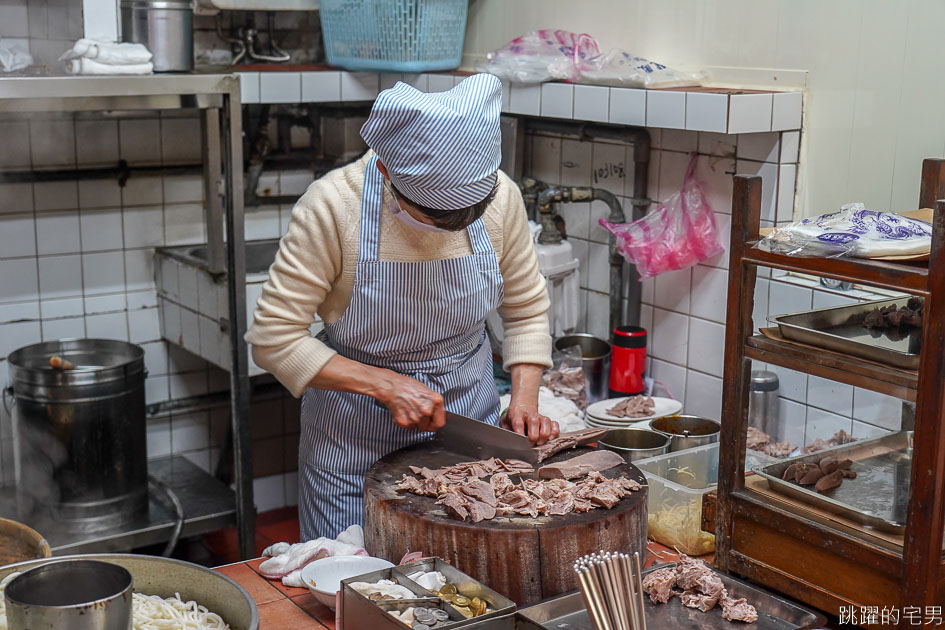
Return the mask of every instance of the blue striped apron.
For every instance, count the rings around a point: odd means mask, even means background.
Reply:
[[[412,377],[441,394],[448,409],[498,425],[498,397],[492,376],[492,356],[483,325],[487,314],[499,306],[503,298],[503,281],[495,252],[481,218],[467,228],[473,254],[464,257],[423,262],[395,262],[379,260],[381,215],[384,211],[382,174],[376,169],[376,155],[367,164],[362,197],[358,261],[350,304],[338,320],[328,325],[318,336],[344,357]],[[363,477],[373,463],[390,452],[430,439],[432,434],[403,429],[392,422],[390,414],[365,395],[310,389],[302,397],[299,469],[299,512],[302,541],[322,536],[334,537],[351,524],[363,525]]]

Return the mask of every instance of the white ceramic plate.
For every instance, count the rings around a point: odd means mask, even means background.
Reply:
[[[310,563],[303,567],[301,575],[303,581],[317,600],[333,610],[335,610],[336,594],[340,587],[341,580],[395,566],[384,559],[365,556],[334,556],[320,559]]]
[[[597,421],[612,423],[617,422],[621,427],[629,423],[634,423],[679,413],[682,409],[682,403],[673,399],[660,397],[652,397],[654,404],[654,410],[651,415],[638,418],[623,418],[610,415],[606,411],[629,397],[623,397],[599,401],[588,406],[586,411],[588,424],[593,419]]]
[[[605,421],[589,416],[586,419],[587,426],[593,428],[602,428],[611,429],[636,427],[643,428],[649,428],[649,420],[645,420],[628,422]]]

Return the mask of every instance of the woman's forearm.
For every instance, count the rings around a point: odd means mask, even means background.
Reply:
[[[395,380],[394,373],[388,370],[367,365],[347,358],[340,355],[334,355],[324,366],[309,383],[309,387],[320,389],[367,395],[377,399],[383,401],[394,385]]]
[[[510,366],[511,384],[511,405],[523,405],[527,407],[537,409],[538,403],[538,396],[542,374],[545,368],[541,365],[522,363]]]

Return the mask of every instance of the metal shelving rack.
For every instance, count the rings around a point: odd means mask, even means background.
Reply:
[[[945,357],[942,353],[945,330],[945,159],[928,159],[923,162],[919,207],[935,207],[929,263],[903,263],[855,259],[795,258],[755,249],[758,238],[762,191],[760,177],[735,176],[727,321],[718,497],[716,562],[723,571],[733,571],[835,615],[841,606],[918,607],[941,605],[945,597],[945,557],[942,552],[945,521]],[[865,531],[840,527],[771,501],[747,488],[744,469],[748,415],[748,388],[751,360],[765,362],[915,402],[914,444],[905,533],[897,546],[879,546]],[[752,335],[752,306],[757,266],[800,272],[851,282],[868,284],[925,297],[925,310],[920,367],[915,371],[880,366],[853,356]]]
[[[30,113],[35,112],[197,110],[201,112],[206,217],[210,272],[226,273],[228,289],[228,333],[231,353],[230,390],[237,525],[241,558],[248,559],[254,555],[255,519],[252,478],[252,435],[247,345],[242,341],[246,328],[244,222],[242,168],[242,124],[239,77],[232,74],[179,74],[139,76],[84,76],[0,78],[0,112]]]

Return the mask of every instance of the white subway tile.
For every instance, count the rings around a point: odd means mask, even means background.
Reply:
[[[36,215],[36,242],[38,253],[41,255],[77,253],[81,251],[79,213],[74,210],[62,212],[44,212]]]
[[[794,217],[795,183],[797,170],[796,164],[783,164],[779,166],[778,189],[776,216],[777,221],[792,221]]]
[[[691,158],[688,154],[670,151],[661,151],[661,158],[659,170],[659,184],[655,199],[661,202],[668,200],[671,196],[679,192],[682,186],[685,174]],[[650,206],[652,210],[656,206]]]
[[[260,74],[260,103],[297,103],[301,101],[301,74],[297,72],[265,72]]]
[[[148,458],[164,457],[171,454],[171,432],[169,420],[149,420],[146,428],[147,446],[147,454]],[[166,391],[165,398],[159,398],[158,400],[166,400]]]
[[[540,115],[541,107],[541,85],[534,85],[514,84],[510,86],[509,109],[509,113],[536,116]]]
[[[0,323],[8,323],[22,320],[37,319],[41,319],[39,301],[37,300],[30,300],[32,301],[9,303],[0,305]]]
[[[707,155],[721,157],[734,157],[736,153],[736,136],[725,133],[699,132],[698,137],[698,152],[703,155]],[[731,174],[728,178],[731,179]]]
[[[610,307],[609,296],[591,291],[587,293],[587,331],[596,336],[602,339],[609,339],[610,333]]]
[[[585,239],[588,237],[589,221],[589,204],[583,203],[561,203],[558,208],[559,214],[564,218],[566,231],[570,242],[573,244],[574,239]],[[587,262],[582,260],[582,265]]]
[[[570,119],[573,118],[573,107],[574,93],[573,86],[569,84],[559,83],[544,83],[541,87],[541,116],[545,117],[562,118]]]
[[[693,370],[688,370],[685,399],[685,413],[722,421],[722,379]]]
[[[729,249],[732,226],[732,219],[731,215],[715,211],[715,216],[714,220],[720,244],[725,250],[721,253],[702,262],[705,264],[714,267],[725,269],[729,269]]]
[[[280,508],[285,507],[286,503],[285,498],[285,483],[283,474],[269,476],[256,478],[253,481],[253,496],[257,512],[263,512]]]
[[[643,328],[648,331],[652,330],[653,316],[653,307],[645,304],[640,304],[640,321],[639,325]]]
[[[660,308],[681,313],[688,314],[690,309],[691,267],[660,274],[655,279],[654,305]]]
[[[261,206],[251,210],[244,215],[245,238],[249,240],[278,238],[281,236],[280,227],[280,210],[279,206]]]
[[[778,441],[786,440],[791,444],[797,447],[803,446],[807,413],[808,409],[806,405],[789,400],[783,397],[778,398],[778,419],[776,437]]]
[[[380,72],[379,77],[380,83],[379,87],[381,91],[395,87],[396,85],[401,79],[403,75],[399,73]]]
[[[769,326],[767,319],[769,308],[769,301],[770,281],[763,278],[756,278],[752,316],[753,323],[755,331]]]
[[[182,343],[181,310],[180,306],[166,299],[161,300],[161,318],[162,336],[169,341],[176,344]]]
[[[686,368],[654,358],[650,362],[650,371],[649,376],[663,385],[667,392],[677,400],[685,401],[687,372]]]
[[[531,144],[531,156],[530,175],[539,181],[550,184],[559,183],[561,179],[562,159],[562,142],[561,138],[534,135],[528,140]]]
[[[684,129],[663,129],[661,132],[661,143],[660,148],[665,151],[675,151],[687,153],[691,153],[697,151],[698,139],[699,133],[692,131],[688,131]]]
[[[610,280],[609,275],[610,271],[609,258],[610,251],[609,246],[592,242],[589,245],[587,262],[588,270],[588,275],[587,288],[604,293],[610,292]]]
[[[120,208],[121,204],[121,189],[118,185],[117,181],[111,180],[95,179],[97,180],[82,180],[78,182],[79,208],[90,209]]]
[[[139,344],[159,340],[161,336],[159,309],[155,308],[131,310],[127,313],[129,329],[129,337],[131,342]]]
[[[789,314],[811,309],[813,296],[812,289],[784,282],[772,281],[770,286],[769,297],[769,315],[776,315]]]
[[[771,131],[772,105],[772,94],[738,94],[730,96],[729,111],[729,118],[728,133],[750,133]]]
[[[31,165],[30,148],[30,133],[28,121],[8,121],[0,123],[0,135],[4,140],[4,150],[0,152],[0,169],[29,169]]]
[[[853,406],[853,417],[857,419],[889,430],[898,431],[901,427],[903,400],[872,391],[859,388],[855,388]]]
[[[169,390],[169,376],[149,376],[145,382],[146,404],[152,404],[170,399]],[[167,448],[169,449],[169,432],[168,435],[168,444]],[[149,457],[151,450],[149,442]]]
[[[82,295],[82,275],[81,256],[77,255],[42,257],[38,258],[39,275],[39,292],[42,299],[72,297]],[[0,261],[0,265],[7,264]]]
[[[343,101],[372,101],[377,97],[379,89],[379,77],[377,73],[365,72],[341,72],[341,97]]]
[[[428,86],[427,92],[444,92],[453,88],[454,86],[453,76],[445,74],[427,74]]]
[[[127,119],[119,121],[119,145],[121,158],[132,164],[161,164],[160,121],[157,119]]]
[[[561,144],[561,173],[560,184],[568,186],[590,186],[593,160],[593,147],[592,143],[573,140],[563,140]]]
[[[130,291],[126,294],[127,300],[127,309],[132,310],[151,308],[157,308],[159,304],[156,290],[152,289],[150,290]]]
[[[240,80],[240,99],[242,104],[252,104],[260,102],[260,83],[259,77],[260,73],[256,72],[240,72],[236,73]]]
[[[180,301],[179,264],[176,260],[169,257],[160,256],[159,273],[157,279],[157,283],[160,293],[165,296],[176,302]]]
[[[219,364],[221,361],[221,356],[227,349],[217,342],[220,334],[220,326],[216,321],[200,315],[198,324],[200,335],[200,355],[209,362]]]
[[[679,365],[685,365],[687,360],[688,336],[688,317],[681,314],[655,308],[653,328],[651,339],[652,356]]]
[[[577,238],[569,238],[574,255],[580,262],[580,266],[578,270],[579,276],[579,283],[581,287],[588,287],[588,276],[589,242],[585,240]]]
[[[164,209],[159,206],[128,208],[123,208],[124,247],[129,248],[137,248],[159,246],[164,245]]]
[[[179,265],[178,270],[179,296],[181,305],[191,310],[195,311],[199,311],[198,285],[197,278],[197,269],[189,265]]]
[[[0,358],[4,358],[17,349],[34,343],[40,342],[42,338],[40,325],[40,321],[21,322],[9,323],[0,325]]]
[[[155,288],[154,271],[154,250],[150,249],[138,249],[134,250],[124,250],[124,258],[126,287],[128,291],[152,290]]]
[[[610,88],[609,123],[640,126],[647,126],[647,109],[646,90],[621,88]]]
[[[0,215],[0,258],[10,258],[32,256],[36,255],[36,227],[33,213],[24,213],[22,214],[10,214]]]
[[[92,315],[86,316],[86,330],[89,337],[93,338],[114,339],[124,341],[129,341],[128,334],[127,317],[125,312]]]
[[[122,212],[120,208],[111,208],[104,210],[83,210],[79,215],[79,221],[81,229],[81,248],[83,252],[103,251],[123,248],[122,217]]]
[[[58,318],[71,317],[80,316],[84,314],[84,302],[82,296],[62,299],[43,299],[40,304],[42,319],[47,320]]]
[[[887,429],[870,424],[858,421],[859,420],[853,420],[852,429],[852,436],[860,440],[882,437],[892,432]]]
[[[137,176],[133,175],[127,181],[125,185],[121,190],[122,204],[127,210],[129,206],[146,206],[162,204],[164,200],[163,189],[182,178],[169,177],[165,180],[161,177]]]
[[[56,341],[64,339],[77,338],[83,338],[87,337],[85,325],[85,318],[82,316],[47,320],[42,321],[42,341]]]
[[[165,237],[167,245],[202,244],[205,240],[205,227],[203,208],[200,204],[177,204],[165,206]]]
[[[641,295],[641,303],[653,305],[655,298],[655,278],[653,277],[642,280]]]
[[[209,425],[207,412],[192,414],[174,415],[171,420],[171,447],[173,452],[177,453],[207,448],[209,444]]]
[[[731,214],[733,192],[733,181],[732,174],[735,170],[735,160],[728,158],[701,156],[699,160],[697,173],[702,185],[706,199],[713,211],[725,214]],[[729,233],[719,233],[720,241],[725,247],[729,246],[730,237]]]
[[[753,161],[738,160],[736,166],[737,173],[743,175],[756,175],[762,177],[762,197],[761,220],[776,221],[776,209],[778,173],[778,165],[774,163],[765,163]]]
[[[627,150],[625,145],[595,142],[592,148],[592,185],[596,188],[601,188],[617,195],[623,195],[628,174],[628,166],[626,159]],[[629,170],[632,172],[632,166]]]
[[[98,165],[105,166],[116,166],[119,160],[118,123],[114,120],[77,120],[75,124],[77,161],[79,165],[86,166]]]
[[[686,129],[700,131],[723,133],[727,131],[728,95],[722,94],[689,92],[686,96]]]
[[[772,132],[770,133],[755,133],[741,134],[737,136],[737,158],[763,162],[779,162],[780,134]]]
[[[165,118],[160,121],[161,131],[162,156],[165,164],[187,164],[202,163],[202,149],[201,122],[199,118],[193,117],[183,117],[179,118]]]
[[[589,238],[594,242],[610,245],[610,234],[600,224],[600,219],[609,220],[610,208],[602,201],[592,201],[589,207]],[[625,202],[623,205],[628,214],[631,211],[630,204]],[[622,200],[618,196],[618,201]]]
[[[780,144],[781,145],[779,162],[783,163],[795,163],[799,161],[800,131],[788,131],[781,133],[781,137]]]
[[[33,185],[29,183],[11,183],[7,184],[0,184],[0,215],[9,213],[18,214],[33,211]]]
[[[213,320],[218,319],[218,292],[225,291],[225,285],[216,285],[207,273],[200,271],[197,276],[198,310],[201,314]]]
[[[111,293],[113,294],[93,295],[83,298],[85,314],[89,315],[121,311],[125,311],[127,307],[126,293]]]
[[[72,120],[52,120],[36,119],[30,121],[30,142],[32,162],[33,167],[43,168],[54,167],[74,167],[76,163],[75,128]]]
[[[646,126],[675,129],[686,129],[686,92],[670,91],[648,90],[646,94]]]
[[[164,375],[168,373],[167,352],[165,341],[158,341],[154,342],[140,344],[145,353],[145,367],[148,372],[148,378]]]
[[[853,410],[853,388],[854,387],[812,375],[808,375],[808,389],[807,404],[822,409],[829,410],[843,416],[852,416]]]
[[[121,292],[125,292],[124,263],[123,252],[118,251],[114,252],[82,254],[82,270],[84,289],[86,295]]]
[[[301,72],[301,100],[306,103],[319,102],[341,102],[341,73],[336,71],[327,71],[323,72]]]
[[[690,315],[724,324],[726,315],[728,282],[728,274],[725,270],[698,265],[692,268]]]
[[[783,93],[774,93],[773,99],[772,130],[776,131],[783,130],[798,130],[801,128],[802,116],[802,92],[785,92]]]
[[[78,207],[78,187],[76,181],[56,181],[54,182],[41,182],[33,184],[33,196],[36,211],[57,210],[70,210]]]
[[[768,369],[778,375],[779,383],[779,395],[799,403],[806,403],[808,387],[807,386],[808,376],[807,374],[769,364]]]
[[[181,335],[182,345],[185,349],[194,354],[199,356],[200,351],[199,328],[199,317],[197,313],[186,308],[180,308],[181,324]],[[172,380],[172,393],[173,395],[174,384]]]
[[[298,472],[289,472],[284,475],[285,491],[285,498],[286,506],[298,506],[299,486]]]
[[[689,319],[689,331],[688,368],[716,376],[721,378],[723,374],[724,343],[726,331],[724,325],[693,317]]]
[[[847,305],[859,302],[855,297],[819,290],[814,290],[813,295],[813,308],[816,309]]]
[[[423,92],[428,92],[428,74],[424,73],[417,73],[413,74],[408,73],[401,75],[401,81]],[[507,93],[507,85],[503,84],[503,91]]]
[[[573,115],[574,119],[595,122],[609,122],[609,99],[610,89],[606,87],[582,85],[574,85],[574,102]]]
[[[283,171],[280,175],[280,193],[283,195],[302,195],[306,192],[308,187],[313,181],[313,176],[310,171],[304,170],[302,171]]]
[[[201,176],[197,175],[189,176],[165,177],[163,185],[163,196],[164,202],[168,204],[181,203],[199,203],[203,201],[204,195],[204,182]]]
[[[852,418],[846,417],[813,407],[808,407],[805,437],[805,445],[810,444],[818,438],[826,440],[842,429],[848,433],[852,432]]]

